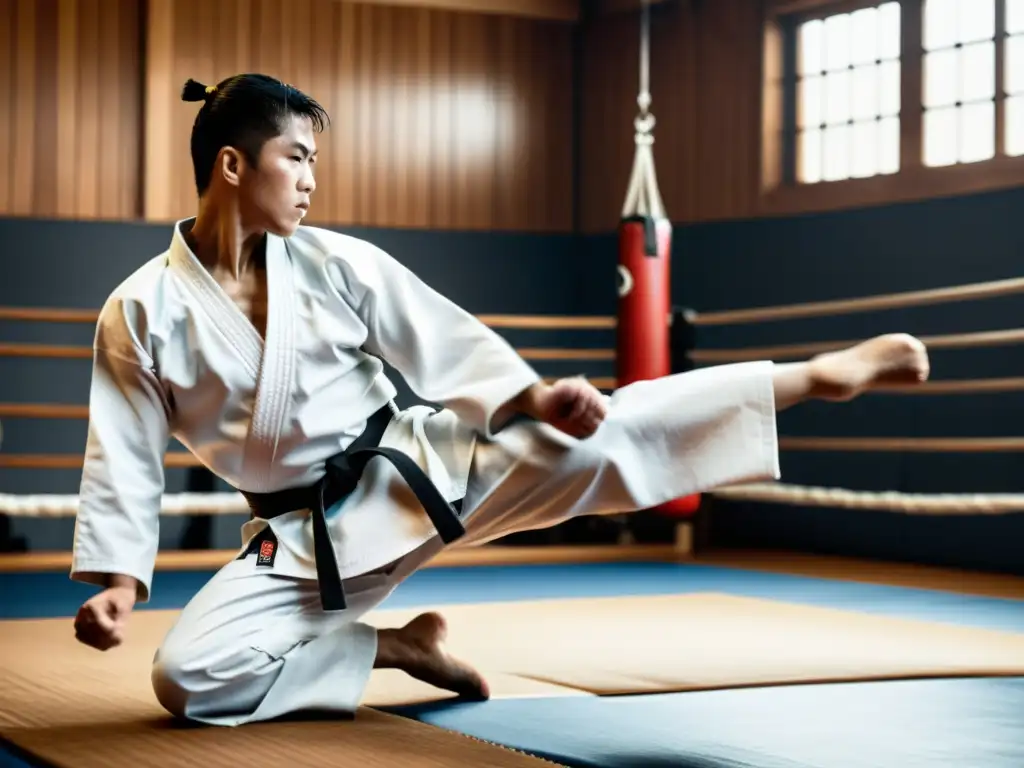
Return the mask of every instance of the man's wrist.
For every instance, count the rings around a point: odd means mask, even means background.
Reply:
[[[136,590],[139,584],[138,580],[131,576],[123,574],[108,574],[106,578],[106,588],[110,589],[112,588]]]

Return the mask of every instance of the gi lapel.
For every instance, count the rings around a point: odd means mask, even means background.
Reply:
[[[258,485],[263,490],[271,490],[271,473],[279,441],[291,404],[295,366],[295,296],[293,267],[286,242],[278,237],[268,234],[266,250],[268,290],[268,313],[266,339],[256,393],[255,405],[246,446],[244,469],[251,485]]]
[[[242,466],[246,489],[255,492],[272,490],[271,472],[281,432],[289,410],[295,363],[294,337],[295,301],[293,266],[284,239],[271,235],[267,236],[266,257],[268,289],[268,316],[265,342],[251,322],[234,303],[189,249],[180,231],[181,222],[175,225],[170,254],[170,263],[183,278],[186,286],[197,298],[199,309],[208,315],[213,325],[238,353],[238,358],[252,379],[254,390],[254,406],[245,444]]]
[[[263,354],[263,341],[256,329],[198,260],[186,243],[181,233],[181,226],[191,220],[176,222],[169,255],[170,265],[182,278],[185,286],[198,300],[197,305],[200,310],[207,314],[214,328],[221,333],[237,352],[240,361],[255,382],[258,376]]]

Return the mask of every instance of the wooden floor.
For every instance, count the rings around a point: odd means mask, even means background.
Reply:
[[[876,561],[788,552],[737,550],[710,553],[694,560],[703,564],[775,573],[913,588],[927,589],[980,596],[1024,600],[1024,577],[912,564]]]
[[[900,563],[881,562],[783,552],[738,550],[711,551],[692,556],[683,555],[671,545],[638,545],[515,547],[492,545],[488,546],[452,550],[438,555],[427,567],[453,567],[630,562],[682,562],[767,572],[937,590],[963,594],[1024,600],[1024,578],[1020,577]],[[158,554],[157,570],[206,570],[219,568],[238,553],[233,550],[211,550],[207,551],[169,551]],[[0,572],[12,573],[63,570],[70,567],[70,552],[39,552],[0,555]]]
[[[664,562],[676,559],[676,550],[670,545],[633,545],[627,546],[612,545],[608,546],[567,546],[531,547],[488,546],[450,550],[439,555],[426,567],[466,567],[490,565],[516,565],[527,564],[650,561]],[[187,570],[219,568],[238,555],[238,550],[203,550],[199,551],[169,551],[158,553],[156,570]],[[69,552],[36,552],[0,555],[0,572],[17,572],[48,571],[70,567],[71,557]]]

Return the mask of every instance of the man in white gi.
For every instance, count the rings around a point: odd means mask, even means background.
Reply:
[[[242,528],[244,547],[186,606],[153,660],[153,685],[158,700],[174,715],[205,723],[235,725],[313,709],[353,713],[373,667],[391,667],[469,697],[487,696],[486,683],[475,670],[444,652],[444,619],[428,612],[401,629],[377,630],[359,620],[410,574],[448,545],[476,545],[519,530],[551,526],[574,516],[629,512],[726,484],[779,477],[775,413],[810,398],[848,400],[880,383],[925,381],[929,371],[923,344],[903,334],[876,337],[852,348],[784,366],[765,361],[717,367],[626,386],[607,399],[581,378],[545,384],[505,341],[371,243],[301,224],[314,191],[315,137],[327,121],[321,106],[291,86],[261,75],[240,75],[208,88],[190,80],[182,98],[201,102],[190,144],[199,196],[198,216],[175,225],[169,249],[146,263],[116,288],[103,306],[97,327],[88,434],[75,535],[72,578],[103,587],[80,610],[74,624],[79,640],[104,651],[122,643],[133,605],[148,600],[157,547],[165,446],[174,435],[209,469],[246,495],[255,514]],[[397,408],[380,360],[393,364],[420,398],[442,407]]]

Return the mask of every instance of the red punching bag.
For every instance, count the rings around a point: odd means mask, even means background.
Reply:
[[[671,309],[669,268],[672,230],[671,222],[667,219],[635,214],[622,217],[619,228],[619,306],[617,324],[617,382],[620,387],[641,380],[654,379],[671,374],[669,323]]]
[[[660,378],[671,374],[670,318],[671,314],[670,261],[672,230],[671,222],[665,213],[657,183],[652,151],[654,118],[648,111],[651,99],[648,87],[648,7],[644,3],[641,25],[641,74],[638,101],[640,112],[635,121],[635,154],[631,177],[619,225],[617,348],[617,386],[622,387],[637,381]],[[699,505],[699,494],[672,501],[658,508],[659,512],[674,515],[691,515]]]

